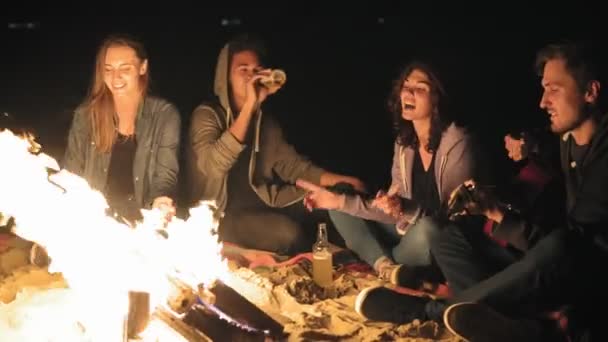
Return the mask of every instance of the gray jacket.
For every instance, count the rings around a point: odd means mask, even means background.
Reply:
[[[219,212],[224,212],[228,201],[227,186],[229,172],[246,146],[237,140],[228,129],[235,119],[229,103],[229,84],[228,80],[230,55],[230,47],[226,44],[218,56],[214,85],[214,90],[218,102],[201,104],[193,111],[189,133],[188,155],[189,205],[196,205],[198,201],[214,201]],[[302,178],[314,183],[319,183],[323,169],[315,165],[307,158],[299,153],[286,141],[280,126],[272,117],[259,110],[250,123],[255,126],[255,135],[249,159],[249,184],[261,200],[271,207],[284,207],[301,200],[305,196],[305,191],[295,186],[296,179]]]
[[[137,114],[135,132],[137,139],[137,147],[134,160],[133,171],[135,195],[136,202],[143,208],[149,208],[156,197],[161,196],[169,196],[175,200],[179,168],[178,162],[180,139],[181,119],[177,108],[172,104],[162,99],[150,96],[145,99],[143,109]],[[80,106],[76,110],[69,132],[68,140],[63,162],[63,168],[80,176],[87,180],[92,188],[103,191],[106,184],[111,153],[102,153],[97,150],[91,134],[91,123],[89,113],[84,110],[85,106]]]
[[[456,187],[465,181],[474,178],[475,159],[471,139],[464,129],[452,124],[444,132],[436,153],[436,159],[434,172],[440,201],[445,201]],[[412,197],[412,165],[416,151],[410,147],[403,147],[395,142],[391,174],[392,178],[391,189],[395,189],[397,194],[404,199],[404,219],[413,225],[422,215],[421,208]],[[386,214],[381,210],[371,207],[367,201],[359,196],[347,196],[342,211],[361,218],[388,223],[397,224],[396,219]]]

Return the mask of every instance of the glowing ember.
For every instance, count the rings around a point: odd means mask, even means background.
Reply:
[[[215,234],[216,222],[209,202],[191,209],[189,220],[174,219],[167,228],[167,237],[158,233],[161,212],[157,210],[142,210],[144,221],[134,229],[120,223],[106,215],[107,202],[101,193],[92,189],[85,180],[65,170],[59,170],[56,161],[43,153],[33,154],[32,140],[5,130],[0,132],[0,156],[3,166],[0,170],[0,212],[15,219],[15,233],[44,247],[51,258],[49,271],[62,273],[70,288],[29,296],[22,294],[8,306],[0,306],[0,330],[19,337],[11,340],[38,340],[34,334],[46,334],[40,340],[70,341],[70,333],[79,332],[90,341],[121,341],[127,312],[129,291],[149,292],[152,309],[165,304],[169,294],[170,278],[176,278],[195,289],[199,283],[210,283],[215,279],[224,279],[228,273],[228,266],[219,254],[221,247]]]

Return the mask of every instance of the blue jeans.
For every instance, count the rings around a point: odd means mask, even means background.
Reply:
[[[397,263],[409,266],[431,266],[432,260],[430,249],[431,243],[439,234],[439,225],[430,217],[421,218],[416,224],[411,227],[405,235],[399,235],[394,224],[386,224],[367,220],[337,211],[329,211],[329,215],[336,229],[343,237],[348,248],[354,252],[363,260],[372,266],[380,257],[385,256]]]
[[[481,302],[504,314],[515,317],[556,309],[560,303],[570,303],[576,300],[571,297],[583,293],[599,293],[603,291],[589,291],[585,286],[599,283],[594,277],[595,273],[585,272],[584,268],[593,258],[589,258],[586,254],[594,254],[584,244],[577,232],[564,229],[556,229],[525,252],[509,250],[499,246],[481,233],[466,226],[452,225],[445,228],[440,237],[434,240],[432,249],[438,265],[453,290],[454,295],[446,302],[430,301],[425,310],[428,317],[434,320],[441,320],[444,310],[449,304],[463,302]]]

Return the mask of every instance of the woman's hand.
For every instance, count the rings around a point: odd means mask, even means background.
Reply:
[[[401,199],[397,194],[397,188],[392,188],[387,192],[380,190],[374,199],[371,203],[371,206],[382,210],[386,214],[391,216],[397,219],[402,215],[402,203]]]
[[[152,205],[152,209],[158,209],[163,213],[162,218],[163,222],[162,223],[166,226],[172,219],[176,214],[176,208],[172,199],[166,196],[160,196],[155,198]]]

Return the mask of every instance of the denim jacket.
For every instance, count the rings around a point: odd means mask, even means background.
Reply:
[[[154,198],[161,196],[167,196],[176,199],[179,168],[179,158],[181,119],[177,108],[172,104],[160,98],[148,96],[144,102],[143,108],[137,115],[135,131],[137,142],[133,168],[135,199],[142,208],[150,208]],[[91,132],[91,124],[90,117],[84,106],[80,106],[76,110],[69,132],[67,144],[63,162],[63,168],[80,176],[87,180],[92,188],[102,192],[105,188],[111,156],[111,152],[102,153],[97,150]]]

